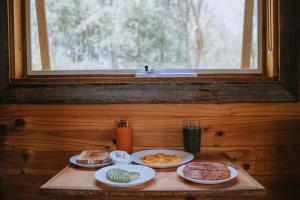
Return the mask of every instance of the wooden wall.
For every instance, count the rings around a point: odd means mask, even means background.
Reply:
[[[200,104],[114,105],[0,105],[0,152],[0,199],[65,199],[69,197],[62,197],[44,196],[38,192],[40,186],[67,164],[69,157],[84,149],[91,148],[103,148],[114,149],[113,121],[119,117],[126,117],[133,121],[134,135],[134,149],[140,149],[157,148],[162,147],[178,149],[182,148],[182,137],[181,132],[183,120],[188,118],[199,119],[203,128],[202,151],[227,151],[236,162],[243,166],[261,183],[269,190],[267,196],[259,199],[295,199],[300,196],[300,108],[300,103],[289,103],[287,104]],[[88,197],[72,197],[69,199],[91,199]]]

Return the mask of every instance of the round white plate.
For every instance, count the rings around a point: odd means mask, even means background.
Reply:
[[[177,170],[178,175],[185,179],[195,183],[202,184],[219,184],[227,182],[234,179],[238,176],[238,174],[237,170],[229,166],[227,166],[230,171],[230,178],[223,180],[202,180],[192,179],[184,176],[183,171],[183,170],[186,165],[185,165],[178,167]]]
[[[94,176],[96,179],[97,180],[105,184],[116,187],[130,187],[142,184],[154,178],[155,176],[155,171],[152,169],[148,167],[140,165],[124,164],[120,164],[116,165],[110,166],[97,170]],[[140,174],[140,176],[135,180],[131,182],[127,183],[119,183],[113,182],[108,179],[107,179],[106,175],[108,171],[109,170],[114,168],[116,168],[128,171],[137,172],[141,173]]]
[[[70,163],[71,163],[77,166],[85,168],[99,168],[107,166],[113,164],[112,161],[107,162],[99,164],[80,164],[76,162],[76,160],[79,155],[74,155],[76,156],[73,156],[69,159]]]
[[[135,163],[151,167],[156,168],[170,168],[177,167],[184,164],[189,162],[193,160],[194,158],[194,156],[190,153],[182,151],[176,150],[158,149],[156,150],[147,150],[134,153],[131,156],[131,158]],[[170,155],[175,155],[179,156],[182,160],[182,162],[177,164],[145,164],[139,159],[142,157],[146,155],[158,154],[156,153],[158,153],[162,153]]]

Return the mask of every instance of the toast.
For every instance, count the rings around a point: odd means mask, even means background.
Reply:
[[[81,164],[90,164],[92,165],[97,164],[101,164],[107,162],[109,158],[109,153],[108,151],[100,150],[90,150],[86,151],[83,151],[76,159],[76,163]]]

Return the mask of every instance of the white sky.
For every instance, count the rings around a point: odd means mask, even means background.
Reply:
[[[237,26],[237,24],[241,24],[243,19],[244,3],[246,2],[243,0],[206,0],[207,6],[208,6],[215,10],[215,14],[219,21],[223,21],[228,30],[231,30],[233,34],[238,34],[240,31],[241,26]],[[239,14],[237,10],[241,12]]]

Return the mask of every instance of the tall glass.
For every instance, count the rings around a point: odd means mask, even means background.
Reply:
[[[130,153],[132,152],[132,129],[128,120],[122,119],[116,121],[116,126],[115,130],[116,138],[116,149],[118,150],[122,150],[127,152]]]
[[[184,120],[183,131],[183,136],[184,146],[184,150],[191,153],[195,155],[197,155],[200,153],[201,137],[201,129],[199,125],[199,121],[197,120],[186,120],[185,122]]]

